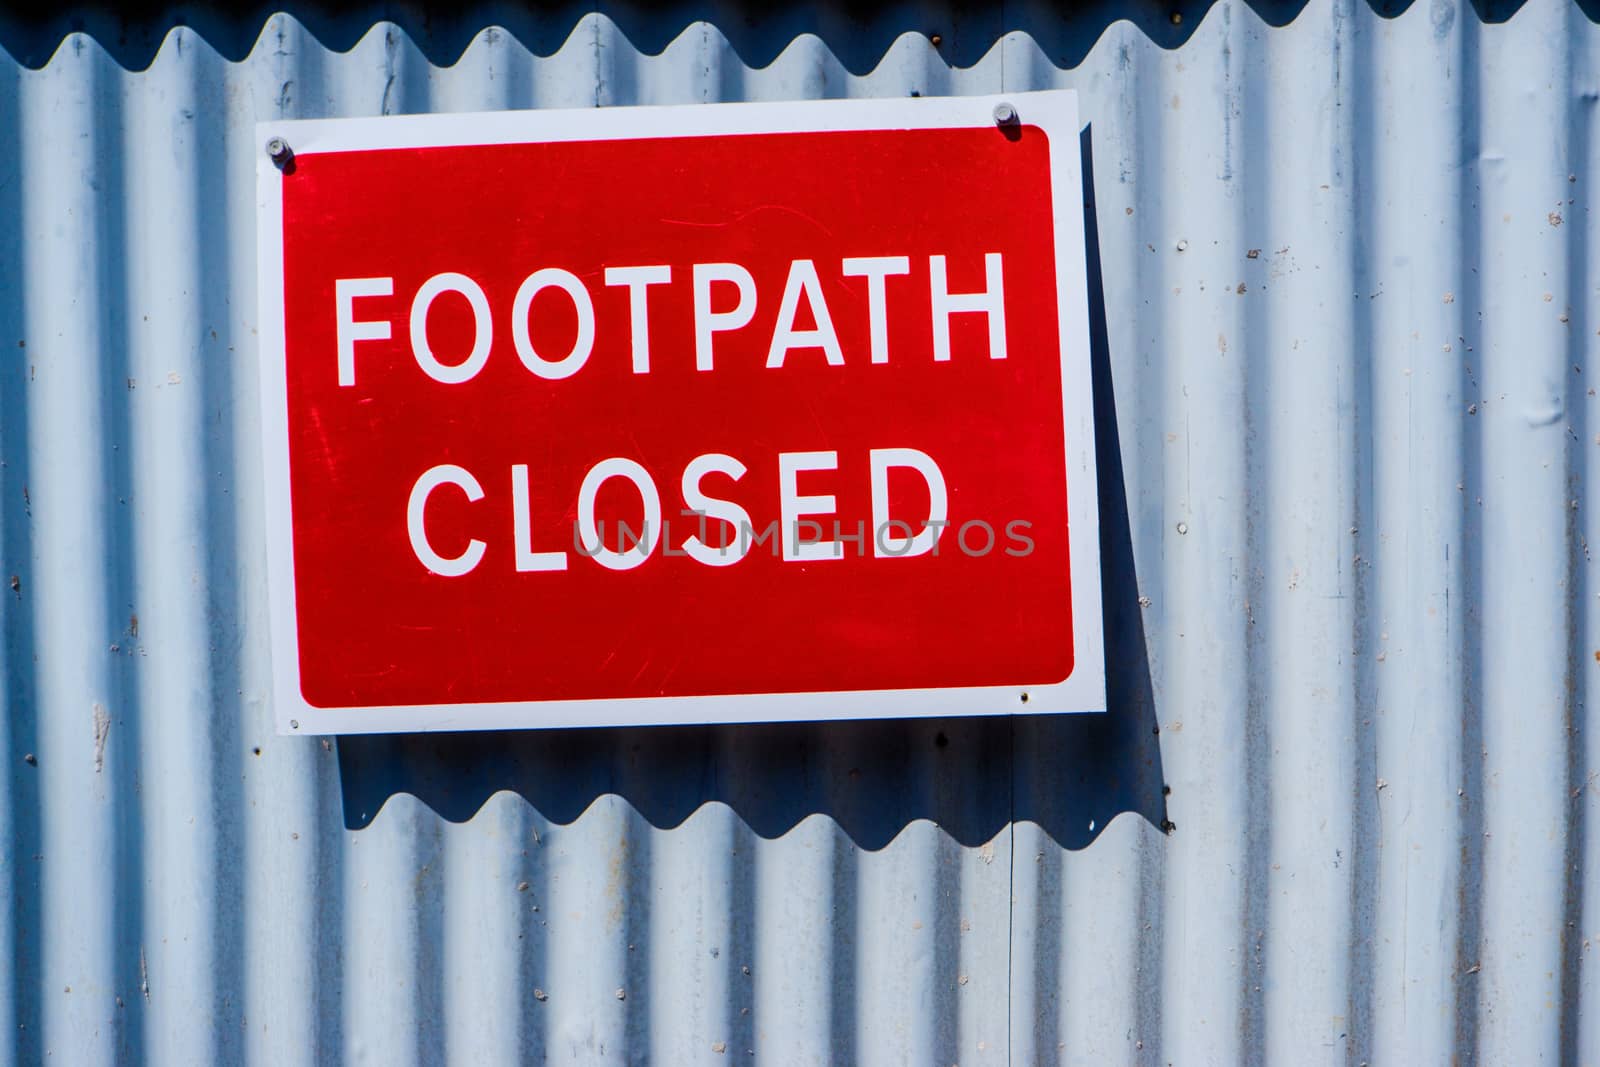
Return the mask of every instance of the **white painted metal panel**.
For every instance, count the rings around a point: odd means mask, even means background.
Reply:
[[[1593,566],[1597,270],[1591,242],[1599,33],[1575,5],[1531,0],[1504,23],[1440,0],[1382,19],[1366,5],[1314,0],[1270,26],[1249,6],[1224,2],[1182,22],[1041,10],[895,10],[857,19],[826,8],[707,24],[631,10],[513,27],[315,23],[334,51],[287,15],[242,34],[234,23],[56,38],[1,19],[0,183],[0,790],[0,1064],[145,1062],[602,1063],[1600,1062],[1591,943],[1600,930],[1595,740],[1585,711],[1600,642]],[[429,737],[277,738],[270,721],[254,298],[254,123],[267,119],[538,107],[1015,91],[1060,87],[1081,93],[1090,212],[1110,715]]]

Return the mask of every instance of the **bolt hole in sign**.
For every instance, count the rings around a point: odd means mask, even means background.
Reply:
[[[1070,91],[988,97],[629,108],[262,123],[258,135],[261,376],[275,703],[280,731],[329,733],[1093,711],[1106,707],[1078,116]]]

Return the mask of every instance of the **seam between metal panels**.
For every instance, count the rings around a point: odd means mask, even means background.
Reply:
[[[1576,217],[1564,236],[1568,294],[1583,294],[1568,304],[1566,312],[1570,319],[1563,370],[1568,385],[1562,392],[1564,409],[1568,414],[1568,438],[1564,446],[1566,514],[1566,608],[1567,646],[1565,690],[1566,761],[1565,844],[1562,859],[1563,882],[1559,992],[1562,1000],[1559,1016],[1558,1054],[1563,1065],[1582,1063],[1580,1028],[1583,904],[1582,865],[1589,835],[1584,798],[1588,773],[1586,743],[1588,711],[1585,664],[1587,647],[1583,605],[1588,603],[1589,584],[1585,568],[1580,565],[1580,553],[1587,555],[1579,506],[1588,469],[1589,424],[1580,374],[1589,323],[1588,298],[1592,283],[1589,268],[1590,227]],[[1576,98],[1567,97],[1565,123],[1568,141],[1570,204],[1593,183],[1590,175],[1578,173],[1589,160],[1593,137]],[[1585,54],[1568,55],[1567,82],[1585,85],[1589,70]],[[1572,13],[1569,9],[1565,16],[1571,33]]]
[[[1014,1062],[1014,1012],[1015,1004],[1013,991],[1015,968],[1015,902],[1016,896],[1015,863],[1017,847],[1016,832],[1016,774],[1015,715],[1008,715],[1009,818],[1007,832],[1009,840],[1008,854],[1009,858],[1007,904],[1008,908],[1006,1028],[1006,1050],[1008,1067]]]

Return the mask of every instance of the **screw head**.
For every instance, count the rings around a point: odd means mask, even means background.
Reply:
[[[280,168],[286,165],[292,157],[292,151],[284,138],[274,136],[266,142],[265,151],[271,161]]]
[[[1014,106],[1007,102],[1003,102],[996,105],[993,111],[993,117],[995,122],[1000,125],[1008,125],[1018,121],[1018,115]]]

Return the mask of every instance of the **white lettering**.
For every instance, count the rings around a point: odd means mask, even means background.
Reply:
[[[800,516],[833,514],[836,507],[834,495],[816,495],[802,496],[798,494],[797,476],[800,471],[837,470],[837,451],[779,453],[781,535],[783,560],[788,561],[811,561],[843,558],[840,542],[820,540],[820,524]],[[818,536],[802,542],[799,528],[803,524],[818,531]]]
[[[607,287],[624,286],[629,290],[632,368],[635,374],[644,374],[650,370],[647,290],[650,285],[671,282],[671,266],[657,266],[608,267],[603,275]]]
[[[431,572],[446,577],[455,577],[467,574],[475,568],[483,557],[486,547],[483,541],[472,538],[461,555],[451,558],[441,556],[433,549],[426,535],[424,515],[429,496],[440,485],[451,484],[461,488],[469,501],[476,502],[485,496],[481,486],[471,473],[456,465],[444,464],[429,469],[416,482],[410,495],[407,510],[407,528],[411,546],[418,560]]]
[[[947,519],[948,497],[946,484],[939,468],[932,458],[919,450],[908,448],[871,449],[869,458],[870,469],[873,529],[877,532],[874,547],[874,557],[906,557],[922,555],[933,549]],[[917,470],[927,485],[930,499],[928,520],[923,531],[909,537],[888,532],[890,521],[889,513],[888,470],[895,467]]]
[[[903,256],[848,258],[843,260],[842,272],[845,277],[866,277],[868,285],[868,297],[870,344],[870,362],[874,364],[888,363],[886,288],[886,277],[890,275],[904,275],[909,273],[909,257]]]
[[[1002,257],[1000,253],[986,253],[985,258],[986,289],[982,292],[967,294],[952,294],[948,292],[945,255],[930,255],[930,264],[933,337],[933,357],[935,361],[947,361],[951,358],[949,317],[953,313],[981,312],[987,316],[990,354],[991,359],[1006,359],[1006,341]]]
[[[725,566],[738,562],[747,554],[749,547],[738,534],[750,526],[750,516],[744,508],[731,502],[708,496],[700,488],[700,481],[707,473],[723,473],[738,481],[746,472],[746,466],[732,456],[719,453],[709,453],[694,458],[684,469],[681,485],[683,498],[688,508],[710,519],[731,523],[736,533],[732,543],[716,549],[705,543],[696,535],[685,540],[684,553],[706,566]]]
[[[565,379],[578,371],[587,361],[592,351],[595,337],[595,313],[589,293],[579,278],[570,272],[559,268],[543,268],[528,276],[519,287],[514,300],[512,313],[513,341],[519,357],[526,367],[539,377],[551,380]],[[534,297],[547,286],[561,289],[572,301],[577,314],[577,333],[570,352],[560,360],[550,361],[539,355],[532,343],[529,330],[529,314]]]
[[[410,315],[410,337],[414,357],[421,368],[433,379],[444,384],[459,384],[472,379],[481,370],[489,355],[492,339],[492,320],[486,295],[477,283],[463,274],[447,272],[432,276],[421,286],[413,299]],[[435,298],[445,292],[454,292],[466,297],[473,311],[475,322],[473,347],[463,363],[452,366],[437,361],[428,342],[426,326],[428,312]]]
[[[788,275],[766,364],[770,368],[782,367],[787,353],[792,348],[822,348],[828,364],[834,366],[843,365],[844,359],[821,288],[814,261],[807,259],[793,261]],[[794,325],[800,297],[804,294],[816,319],[816,328],[811,330],[795,330]]]
[[[577,517],[581,544],[584,552],[603,566],[613,570],[630,570],[647,561],[660,539],[662,515],[658,492],[651,476],[639,463],[624,458],[614,457],[603,460],[590,469],[580,486]],[[612,477],[625,478],[634,484],[644,505],[644,524],[640,541],[620,551],[609,549],[604,545],[597,526],[595,514],[596,497],[602,484]]]
[[[354,358],[354,342],[361,340],[388,340],[392,337],[391,324],[388,320],[354,320],[353,302],[357,298],[393,295],[393,277],[373,278],[337,279],[335,285],[338,382],[341,387],[355,385]]]
[[[744,267],[733,263],[708,263],[693,265],[693,293],[696,369],[703,372],[713,369],[713,334],[717,332],[741,328],[751,322],[756,309],[756,292],[753,277]],[[729,311],[713,312],[711,308],[711,286],[716,281],[732,283],[737,287],[739,295],[737,305]]]
[[[516,559],[516,570],[520,572],[565,571],[569,560],[565,551],[533,552],[531,546],[531,516],[529,478],[529,468],[523,464],[515,464],[512,469],[514,540]]]

